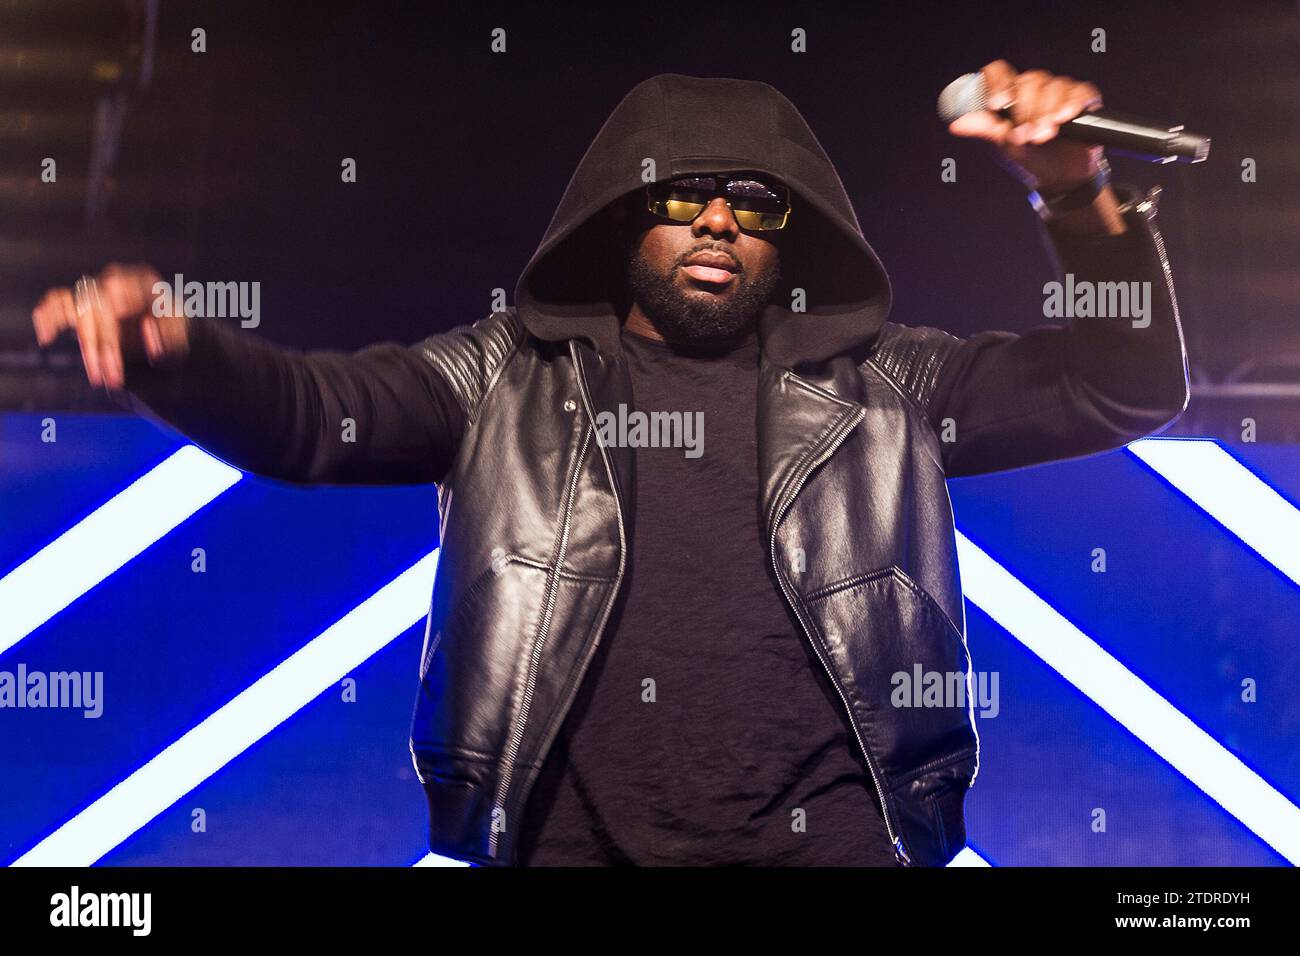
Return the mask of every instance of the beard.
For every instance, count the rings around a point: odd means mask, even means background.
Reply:
[[[781,279],[779,262],[770,270],[756,277],[747,272],[736,275],[734,291],[724,295],[699,294],[688,296],[676,283],[672,272],[665,275],[653,270],[634,246],[628,257],[627,271],[632,298],[655,327],[667,341],[686,344],[718,342],[738,338],[755,325]]]

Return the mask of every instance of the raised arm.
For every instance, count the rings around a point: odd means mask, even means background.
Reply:
[[[1155,217],[1155,204],[1131,187],[1120,186],[1124,232],[1118,235],[1071,229],[1062,224],[1046,227],[1059,264],[1058,277],[1071,273],[1076,289],[1083,283],[1139,282],[1147,293],[1145,316],[1076,316],[1063,323],[1041,325],[1021,334],[993,330],[962,339],[935,328],[885,325],[871,360],[901,383],[922,409],[939,436],[945,472],[952,477],[992,472],[1102,452],[1161,430],[1182,414],[1189,397],[1186,355],[1171,276]]]
[[[1035,69],[1021,73],[1002,59],[981,68],[987,96],[983,108],[968,112],[949,123],[950,133],[991,143],[1001,164],[1039,197],[1038,204],[1049,216],[1045,228],[1058,264],[1056,288],[1044,287],[1044,316],[1055,321],[1020,334],[993,330],[962,339],[933,328],[885,325],[870,360],[902,385],[939,433],[944,467],[950,476],[975,475],[1109,450],[1164,428],[1184,412],[1189,396],[1187,361],[1169,265],[1156,222],[1156,193],[1144,198],[1135,187],[1110,187],[1102,148],[1060,138],[1060,125],[1103,104],[1095,85]]]

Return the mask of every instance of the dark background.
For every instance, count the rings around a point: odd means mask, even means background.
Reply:
[[[967,334],[991,327],[1021,331],[1041,322],[1041,284],[1052,277],[1038,226],[1019,185],[991,161],[983,144],[952,138],[934,116],[935,95],[948,81],[995,58],[1092,80],[1112,108],[1176,121],[1215,140],[1208,163],[1161,166],[1112,157],[1117,181],[1162,186],[1161,215],[1186,331],[1196,397],[1177,430],[1237,440],[1242,416],[1258,420],[1261,440],[1300,441],[1300,338],[1295,303],[1300,286],[1300,12],[1294,2],[1208,3],[773,4],[723,3],[700,5],[167,2],[0,0],[0,369],[0,408],[116,408],[84,385],[74,344],[47,355],[36,348],[28,314],[42,291],[116,259],[139,258],[199,281],[260,281],[262,325],[256,333],[284,345],[352,349],[387,338],[405,342],[488,315],[493,288],[513,289],[579,159],[608,113],[638,80],[666,71],[766,80],[794,101],[836,164],[867,236],[889,268],[895,289],[894,320]],[[119,135],[95,135],[95,109],[119,97]],[[44,156],[58,159],[58,184],[38,182]],[[341,158],[357,159],[358,183],[340,182]],[[807,30],[808,53],[790,53],[790,30]],[[958,183],[940,182],[940,162],[958,159]],[[1092,28],[1106,29],[1108,53],[1090,52]],[[207,30],[207,53],[190,52],[192,28]],[[507,30],[507,53],[489,52],[494,27]],[[1258,183],[1240,182],[1244,157],[1258,162]],[[141,62],[153,47],[150,82],[140,83]]]

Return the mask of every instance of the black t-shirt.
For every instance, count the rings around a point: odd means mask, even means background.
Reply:
[[[682,349],[624,331],[636,411],[702,412],[702,454],[680,447],[636,447],[637,499],[625,598],[605,634],[529,798],[521,826],[518,859],[521,865],[897,865],[867,769],[843,707],[812,648],[779,594],[759,514],[756,418],[758,343],[755,336],[731,351]]]

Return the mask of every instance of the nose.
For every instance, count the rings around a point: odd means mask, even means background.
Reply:
[[[741,231],[730,207],[722,196],[715,196],[691,224],[692,234],[697,237],[708,234],[718,237],[730,237],[733,241]]]

